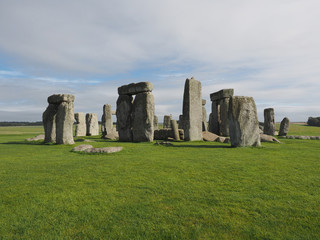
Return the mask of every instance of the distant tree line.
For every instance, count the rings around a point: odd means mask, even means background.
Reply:
[[[9,121],[2,121],[4,122],[0,122],[0,126],[42,126],[42,124],[43,126],[42,121],[32,122],[21,122],[11,121],[13,122]]]

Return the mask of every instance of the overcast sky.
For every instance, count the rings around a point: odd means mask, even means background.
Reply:
[[[47,96],[56,93],[70,93],[75,95],[75,112],[95,112],[101,117],[103,104],[110,103],[115,110],[117,97],[117,87],[134,82],[149,81],[154,84],[155,108],[161,122],[164,114],[172,114],[176,120],[182,111],[183,92],[185,79],[192,77],[202,82],[202,95],[207,101],[206,107],[209,115],[211,108],[209,94],[224,88],[233,88],[236,96],[252,96],[256,101],[260,121],[263,121],[263,108],[274,107],[277,121],[281,121],[283,117],[289,117],[291,121],[306,121],[309,116],[320,116],[320,0],[314,0],[163,0],[159,1],[147,0],[30,0],[1,0],[0,5],[0,121],[40,121],[47,104]]]

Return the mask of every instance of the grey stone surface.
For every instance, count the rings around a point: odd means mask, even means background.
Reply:
[[[132,96],[126,95],[120,95],[117,100],[117,107],[116,111],[117,121],[117,128],[119,135],[119,141],[127,142],[131,142],[132,140],[132,116],[133,100]]]
[[[163,124],[163,128],[171,128],[171,125],[172,115],[164,115]]]
[[[202,101],[201,86],[201,82],[192,78],[190,79],[186,79],[185,83],[183,103],[183,108],[184,130],[185,140],[189,141],[193,141],[202,140]]]
[[[207,115],[207,112],[205,107],[206,101],[205,99],[202,99],[202,131],[208,131]]]
[[[289,130],[290,121],[289,120],[286,116],[281,122],[280,125],[279,136],[286,136],[288,134]]]
[[[260,141],[263,142],[275,142],[280,143],[280,141],[274,137],[270,135],[262,134],[260,134]]]
[[[178,128],[180,129],[184,129],[184,122],[183,115],[179,115]]]
[[[180,139],[179,131],[177,122],[175,121],[177,120],[171,120],[171,125],[174,138],[174,139],[179,141]]]
[[[260,146],[261,144],[260,142],[259,125],[256,106],[253,97],[245,97],[237,96],[230,98],[229,107],[229,113],[228,117],[229,123],[229,129],[231,146],[235,147],[256,146]]]
[[[124,148],[122,147],[104,147],[102,148],[88,148],[84,150],[84,152],[89,153],[112,153],[121,151]]]
[[[121,95],[134,95],[145,92],[151,92],[153,89],[153,84],[149,82],[140,82],[138,83],[133,83],[126,85],[124,85],[118,88],[118,94]]]
[[[219,138],[219,136],[213,133],[207,131],[203,131],[205,132],[202,132],[203,138],[204,141],[208,141],[212,142],[216,141],[217,138]]]
[[[219,103],[220,107],[220,111],[219,128],[219,135],[224,136],[229,136],[229,129],[228,118],[229,100],[231,98],[222,98]]]
[[[53,104],[59,104],[63,102],[74,102],[74,95],[68,94],[54,94],[50,96],[49,96],[47,100],[50,105],[50,103]]]
[[[101,128],[102,136],[104,136],[108,134],[112,134],[114,130],[113,126],[112,113],[112,108],[110,104],[105,104],[103,107],[103,112],[101,120]]]
[[[88,144],[84,144],[77,146],[72,149],[72,151],[76,151],[75,152],[79,151],[83,151],[90,148],[93,148],[93,146]]]
[[[223,89],[217,92],[215,92],[211,94],[210,93],[210,97],[211,101],[216,101],[224,98],[228,98],[232,97],[234,93],[234,89]]]
[[[157,130],[158,128],[158,118],[155,114],[154,116],[154,130]]]
[[[55,142],[56,140],[56,116],[58,108],[58,105],[56,104],[49,104],[42,116],[42,119],[45,133],[45,137],[44,142],[46,143]]]
[[[172,128],[166,128],[164,129],[159,129],[154,131],[154,140],[168,140],[170,138],[174,139],[174,134]],[[184,140],[184,130],[182,129],[178,129],[179,133],[179,136],[180,140]]]
[[[268,109],[264,109],[264,134],[271,135],[275,135],[275,124],[274,113],[274,109],[272,108],[266,108]]]
[[[209,114],[210,120],[209,118],[210,124],[210,126],[209,131],[215,134],[220,135],[220,106],[218,101],[214,101],[213,103],[212,101],[212,111],[210,115]]]
[[[82,112],[77,112],[79,113],[75,113],[74,116],[76,122],[75,129],[75,136],[77,137],[82,136],[86,136],[86,123],[85,114]]]
[[[133,104],[133,109],[132,113],[133,121],[132,127],[133,139],[134,142],[152,142],[154,138],[154,97],[152,93],[150,92],[144,92],[142,93],[138,93],[135,98]]]
[[[74,144],[73,133],[74,115],[74,111],[73,102],[71,101],[69,102],[65,101],[59,104],[56,116],[56,143],[59,144]]]
[[[86,135],[89,136],[95,136],[99,135],[99,127],[97,114],[93,113],[87,113],[86,116],[86,131],[87,129]]]
[[[27,140],[25,141],[33,141],[44,140],[45,139],[45,135],[41,134],[34,137],[25,139]]]

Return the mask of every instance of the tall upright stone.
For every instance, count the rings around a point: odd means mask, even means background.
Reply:
[[[164,115],[163,126],[163,128],[171,128],[171,125],[172,115]]]
[[[119,135],[119,141],[126,142],[131,142],[132,140],[132,115],[133,101],[133,97],[130,95],[119,95],[117,102],[116,117],[117,115],[117,128]]]
[[[180,116],[179,114],[179,118],[178,127],[180,129],[184,129],[184,121],[182,113]]]
[[[266,108],[268,109],[264,109],[264,134],[271,135],[275,135],[275,124],[274,113],[274,109],[272,108]]]
[[[205,107],[206,101],[205,99],[202,99],[202,131],[208,131],[207,115],[207,112]]]
[[[173,133],[174,139],[178,141],[180,140],[180,136],[177,122],[175,121],[177,120],[171,120],[172,131]]]
[[[95,136],[99,135],[99,126],[97,114],[93,113],[87,113],[86,116],[86,128],[87,132],[86,135],[89,136]]]
[[[112,113],[112,108],[110,104],[105,104],[103,107],[103,113],[101,121],[101,128],[102,136],[106,136],[108,134],[112,134],[114,130],[113,128]]]
[[[150,92],[143,92],[137,94],[134,100],[133,107],[133,126],[132,124],[133,140],[135,142],[151,142],[153,141],[154,133],[154,97],[152,93]]]
[[[229,121],[229,129],[231,146],[236,147],[257,146],[261,145],[260,141],[259,126],[256,107],[253,97],[246,97],[236,96],[230,98],[229,107],[228,117]]]
[[[73,102],[69,101],[71,102],[63,102],[59,104],[57,113],[56,118],[56,143],[59,144],[74,144],[73,133],[74,115],[74,111]]]
[[[74,110],[73,109],[74,96],[70,94],[54,94],[48,97],[48,101],[49,105],[46,110],[43,114],[43,121],[45,132],[45,142],[54,142],[54,141],[58,144],[74,144],[73,137]]]
[[[154,115],[154,130],[158,130],[159,126],[158,128],[158,116]]]
[[[78,137],[82,136],[86,136],[86,123],[85,114],[82,112],[77,112],[79,113],[75,113],[74,116],[76,122],[75,129],[75,136]]]
[[[202,140],[202,101],[201,86],[201,82],[196,80],[192,77],[191,79],[186,79],[185,83],[183,103],[183,114],[185,141],[193,141]]]
[[[212,102],[212,111],[210,115],[210,120],[209,118],[210,126],[209,131],[218,135],[223,136],[229,136],[228,115],[229,101],[230,97],[232,97],[234,93],[234,89],[223,89],[219,91],[211,94],[210,93],[210,98]]]
[[[42,119],[45,133],[45,137],[44,141],[45,143],[56,142],[56,116],[58,108],[58,105],[56,104],[51,104],[49,103],[48,107],[47,107],[42,116]]]
[[[288,118],[286,117],[281,121],[280,125],[279,136],[287,136],[289,129],[290,122]]]

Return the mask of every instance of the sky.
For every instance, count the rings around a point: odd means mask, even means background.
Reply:
[[[148,81],[154,84],[155,110],[160,122],[165,114],[171,114],[176,120],[182,111],[183,91],[186,78],[194,77],[202,83],[202,98],[207,100],[206,108],[209,115],[211,111],[210,93],[226,88],[233,88],[235,96],[252,96],[257,106],[259,121],[263,121],[263,109],[274,107],[276,121],[280,121],[286,116],[292,121],[307,121],[309,116],[320,116],[320,0],[163,0],[159,1],[149,0],[30,0],[26,1],[14,0],[0,0],[0,121],[40,121],[47,106],[47,97],[56,93],[66,93],[75,95],[74,112],[96,113],[101,117],[103,104],[111,104],[115,111],[118,94],[117,88],[128,83]]]

